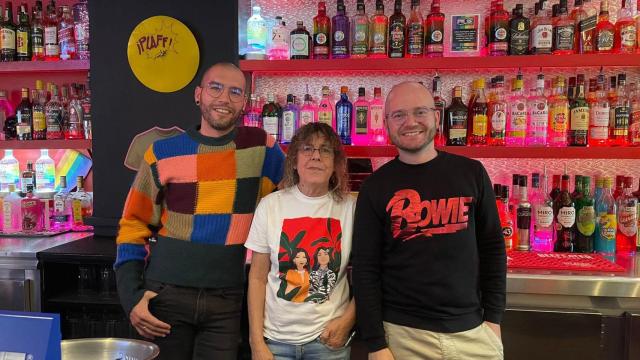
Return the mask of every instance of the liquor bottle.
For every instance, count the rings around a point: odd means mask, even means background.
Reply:
[[[552,42],[553,26],[550,15],[545,7],[546,2],[541,2],[540,9],[531,26],[532,30],[531,35],[530,54],[550,54],[552,50]]]
[[[37,192],[50,192],[54,190],[55,186],[55,162],[49,156],[48,149],[40,149],[41,156],[37,160],[35,164],[36,182],[35,188]]]
[[[60,176],[59,186],[59,190],[54,196],[53,226],[53,230],[63,231],[68,230],[71,225],[70,218],[71,220],[71,200],[69,194],[67,190],[67,185],[66,176]]]
[[[620,9],[615,26],[614,52],[619,53],[635,53],[636,49],[636,22],[633,18],[633,11],[630,0],[622,0],[622,5]]]
[[[420,0],[411,0],[411,10],[409,18],[407,22],[407,32],[406,39],[407,43],[406,48],[406,56],[409,57],[414,58],[423,56],[424,38],[424,32],[423,21],[420,9]]]
[[[594,199],[596,206],[598,203],[603,193],[604,185],[604,177],[597,175],[595,178],[595,182]]]
[[[567,93],[567,99],[569,102],[571,104],[575,98],[577,82],[577,77],[570,77],[568,82]]]
[[[555,202],[557,198],[560,193],[561,175],[553,175],[552,178],[552,189],[550,193],[549,194],[550,198]]]
[[[615,100],[611,106],[610,129],[610,145],[617,146],[626,146],[628,143],[629,125],[630,115],[630,103],[626,91],[626,74],[618,74],[617,83],[617,88]]]
[[[509,17],[509,13],[503,9],[503,0],[497,0],[495,3],[495,7],[490,16],[490,25],[489,48],[489,55],[496,56],[508,54],[508,48],[509,44],[508,39]]]
[[[33,165],[32,161],[27,161],[27,169],[21,173],[20,180],[20,188],[22,193],[25,194],[27,193],[27,185],[33,185],[35,189],[36,183],[36,175],[34,170],[33,169]]]
[[[31,49],[32,48],[31,43],[29,16],[28,12],[27,5],[23,3],[20,6],[18,14],[19,23],[16,29],[16,60],[21,61],[30,61],[32,56]]]
[[[19,163],[17,159],[13,156],[13,150],[9,149],[4,151],[4,156],[0,162],[0,190],[4,192],[8,189],[9,185],[13,184],[15,186],[19,185],[20,176],[19,167]]]
[[[497,207],[506,249],[511,251],[516,243],[517,245],[517,236],[516,225],[509,211],[508,212],[507,200],[509,196],[509,190],[508,186],[502,186],[499,184],[494,184],[494,192],[496,195],[496,203]]]
[[[261,7],[255,4],[252,8],[252,15],[247,21],[247,32],[246,36],[247,42],[247,46],[245,58],[248,59],[266,59],[267,31],[267,25],[265,20],[261,15]]]
[[[608,145],[609,137],[609,127],[610,105],[604,89],[604,75],[600,74],[598,79],[594,102],[590,106],[589,146],[603,146]]]
[[[518,243],[518,250],[523,251],[528,251],[530,248],[530,235],[532,211],[532,207],[527,195],[527,176],[520,176],[519,180],[520,190],[520,196],[517,208],[517,225],[519,242]]]
[[[300,121],[299,126],[301,127],[309,123],[317,122],[317,108],[313,102],[310,94],[309,94],[307,88],[307,92],[304,97],[304,102],[302,107],[300,110]]]
[[[63,139],[64,135],[62,129],[63,111],[62,106],[58,98],[58,90],[57,86],[53,85],[52,88],[52,95],[51,100],[47,103],[45,107],[46,129],[46,139]]]
[[[561,0],[559,8],[558,18],[553,29],[553,55],[559,55],[574,54],[574,40],[575,22],[569,17],[567,9],[567,0]]]
[[[32,56],[31,61],[40,61],[45,59],[44,42],[44,29],[42,21],[42,11],[41,2],[36,2],[36,7],[35,5],[32,9],[31,40],[31,48]]]
[[[8,234],[18,232],[22,229],[21,218],[21,201],[22,199],[16,190],[16,184],[9,184],[7,190],[8,194],[3,197],[2,206],[3,214],[3,228],[2,226],[3,233]]]
[[[574,0],[574,5],[569,15],[570,19],[573,21],[574,27],[574,53],[582,53],[580,50],[580,42],[581,30],[580,25],[583,20],[587,18],[587,13],[583,5],[583,0]]]
[[[357,5],[357,10],[356,15],[352,17],[351,22],[351,58],[363,58],[367,56],[369,40],[369,21],[365,13],[365,7],[364,0],[358,0]]]
[[[370,125],[370,107],[369,103],[366,99],[365,87],[358,87],[358,97],[353,104],[355,111],[355,119],[352,131],[352,140],[354,145],[368,145],[369,141]]]
[[[4,21],[0,23],[0,61],[14,61],[16,56],[16,27],[13,21],[13,17],[12,2],[8,0],[5,4],[4,15]]]
[[[596,205],[597,217],[597,224],[598,230],[595,235],[594,246],[596,252],[607,254],[614,254],[616,250],[617,213],[617,205],[612,195],[612,180],[609,176],[604,179],[604,186],[602,195]]]
[[[491,14],[495,11],[496,5],[496,0],[491,0],[490,6],[485,13],[483,17],[483,26],[484,30],[482,38],[480,41],[481,47],[481,54],[486,55],[488,51],[489,43],[490,35],[491,37],[490,31],[491,19],[490,21]]]
[[[336,122],[336,132],[344,145],[351,145],[351,129],[353,121],[353,105],[348,98],[348,87],[342,85],[340,97],[335,106]]]
[[[46,17],[43,25],[44,27],[44,39],[45,61],[56,61],[60,60],[60,48],[58,40],[58,20],[55,7],[55,4],[52,2],[47,5]]]
[[[29,99],[29,88],[21,88],[21,101],[16,110],[16,115],[17,119],[16,130],[18,140],[32,140],[32,122],[33,118],[32,105]]]
[[[261,119],[261,110],[258,106],[258,99],[255,94],[251,94],[250,99],[248,110],[244,115],[243,122],[244,126],[255,127],[262,128]]]
[[[298,128],[299,110],[298,106],[295,103],[293,94],[287,94],[287,103],[282,110],[282,117],[280,133],[280,142],[284,144],[290,143],[295,133],[295,130]]]
[[[445,16],[441,11],[440,0],[432,0],[431,9],[425,20],[425,37],[426,55],[429,57],[443,57],[444,47],[443,43],[444,39],[444,26]]]
[[[503,76],[499,76],[494,79],[496,80],[495,89],[491,99],[488,105],[489,133],[489,144],[495,146],[504,146],[505,144],[506,131],[507,111],[508,106],[505,100],[503,89]]]
[[[370,145],[385,145],[387,142],[387,138],[384,126],[384,101],[382,98],[381,87],[374,87],[374,97],[369,104],[370,122]]]
[[[391,58],[403,58],[406,50],[405,34],[406,28],[406,18],[402,12],[402,0],[395,0],[394,8],[394,12],[389,19],[389,52],[388,56]]]
[[[74,24],[74,33],[76,42],[78,59],[87,60],[90,58],[90,51],[89,46],[90,38],[89,17],[87,0],[79,0],[73,5],[72,9]]]
[[[334,129],[336,129],[335,120],[334,106],[330,98],[330,92],[328,86],[323,86],[322,91],[322,97],[318,109],[318,122],[324,123],[330,126]]]
[[[33,185],[29,184],[26,190],[26,197],[21,200],[22,231],[26,233],[37,232],[42,231],[44,218],[43,213],[43,203],[33,195]]]
[[[590,177],[586,176],[582,178],[581,196],[575,201],[576,205],[576,222],[577,226],[576,243],[576,251],[583,253],[592,253],[594,250],[594,234],[596,226],[596,216],[594,199],[590,193]]]
[[[68,111],[68,123],[64,130],[65,138],[68,139],[84,139],[83,122],[83,110],[80,97],[79,96],[79,86],[76,84],[72,84],[71,89],[71,98],[69,102]]]
[[[624,188],[625,176],[621,175],[617,175],[615,178],[615,189],[613,193],[614,200],[616,200],[616,201],[622,196]]]
[[[333,42],[331,42],[332,58],[347,58],[349,55],[349,49],[350,29],[349,20],[345,13],[346,13],[344,2],[343,0],[338,0],[337,5],[337,14],[332,19]]]
[[[280,136],[281,110],[279,105],[275,102],[275,98],[273,93],[269,93],[267,96],[267,103],[263,106],[262,113],[262,118],[263,128],[267,134],[273,136],[276,141],[280,141]]]
[[[92,139],[92,116],[91,109],[92,105],[91,100],[90,77],[90,74],[88,74],[87,78],[86,89],[81,84],[79,92],[81,100],[81,104],[83,111],[83,121],[84,139]]]
[[[74,26],[73,21],[70,10],[68,6],[61,6],[62,11],[61,18],[58,24],[58,39],[60,51],[60,58],[63,60],[74,59],[76,56],[76,44],[74,36]]]
[[[46,96],[43,89],[38,89],[38,81],[36,84],[36,89],[32,90],[32,98],[33,104],[32,108],[33,126],[33,134],[32,138],[35,140],[42,140],[46,139],[46,133],[47,125],[45,113],[45,102]],[[40,82],[40,88],[43,84]]]
[[[506,131],[506,144],[509,146],[524,146],[527,129],[527,107],[526,98],[522,92],[523,82],[521,79],[515,79],[512,95],[509,101],[510,105]]]
[[[305,28],[302,21],[296,21],[297,28],[290,32],[290,59],[310,59],[310,34]]]
[[[369,45],[368,49],[369,57],[376,58],[386,58],[388,50],[387,44],[388,42],[388,31],[389,19],[384,14],[384,4],[382,0],[376,0],[376,13],[371,17],[369,29],[369,37],[368,41]]]
[[[634,197],[639,200],[638,201],[637,209],[636,213],[638,217],[638,222],[637,220],[638,227],[637,236],[637,240],[636,244],[640,251],[640,180],[639,178],[638,186],[638,190],[632,193],[633,197]]]
[[[568,133],[568,142],[570,146],[587,146],[588,139],[589,119],[589,107],[584,95],[584,75],[580,74],[578,78],[577,90],[576,95],[571,104],[570,109],[570,129]]]
[[[509,31],[510,35],[509,40],[509,55],[524,55],[528,53],[530,34],[530,20],[523,16],[523,4],[517,4],[513,10],[513,16],[509,22]]]
[[[441,93],[442,89],[441,79],[439,75],[436,73],[432,81],[432,91],[434,102],[434,107],[439,114],[438,119],[437,130],[436,128],[435,145],[438,146],[446,146],[446,139],[444,129],[445,116],[444,112],[447,105],[445,100]]]
[[[92,199],[91,195],[84,190],[84,180],[82,176],[78,176],[77,179],[76,191],[70,194],[72,206],[72,222],[73,226],[81,226],[85,223],[83,219],[92,215],[93,210],[92,203]]]
[[[541,73],[537,75],[535,94],[529,98],[527,104],[528,118],[526,142],[527,146],[546,146],[547,142],[547,136],[549,124],[549,105],[547,99],[544,95],[545,87],[545,82],[544,75]]]
[[[447,137],[447,146],[467,146],[467,122],[468,110],[462,100],[462,88],[459,86],[455,86],[451,103],[446,109],[444,122],[444,132]]]
[[[487,100],[485,94],[485,83],[483,78],[479,78],[476,83],[477,89],[476,97],[471,109],[471,112],[469,118],[471,119],[468,131],[468,139],[467,141],[469,145],[487,145],[488,141],[488,109]]]
[[[638,199],[632,195],[633,177],[625,177],[623,194],[617,199],[617,220],[616,243],[616,252],[626,254],[631,253],[635,253],[636,249],[637,234],[638,228],[638,215],[637,211],[638,203]]]
[[[468,119],[471,119],[472,115],[472,109],[475,102],[475,100],[477,96],[477,89],[478,79],[474,79],[471,85],[471,89],[467,106],[468,115]]]
[[[554,251],[559,252],[574,252],[576,232],[575,218],[576,218],[575,204],[570,195],[569,190],[569,175],[562,175],[561,190],[556,200],[554,200],[554,216],[556,220],[556,231]]]
[[[598,7],[591,3],[591,0],[584,0],[580,8],[581,12],[577,13],[574,19],[576,22],[576,30],[575,53],[586,54],[595,52],[597,48],[597,40],[596,27],[598,20]]]
[[[574,201],[575,202],[581,197],[582,193],[582,175],[575,175],[574,178],[574,190],[571,194],[571,197]]]
[[[598,53],[612,53],[613,51],[615,29],[614,25],[610,22],[609,17],[609,11],[608,0],[602,0],[600,4],[600,11],[596,28],[596,48]]]
[[[629,146],[640,146],[640,83],[635,84],[630,84],[630,113],[629,136]]]
[[[517,219],[517,208],[520,198],[520,174],[512,174],[512,189],[511,196],[507,200],[507,206],[510,213],[513,219]]]
[[[554,231],[553,222],[554,217],[553,212],[553,202],[547,191],[546,169],[541,178],[538,173],[532,174],[532,185],[533,191],[531,203],[532,203],[533,229],[533,240],[531,245],[533,251],[542,252],[553,252],[553,235]],[[540,182],[542,182],[542,189],[540,189]]]
[[[550,119],[548,141],[548,145],[551,146],[562,147],[567,145],[567,127],[569,119],[569,104],[564,89],[564,85],[565,81],[563,77],[556,77],[555,92],[550,104]]]
[[[290,56],[289,53],[289,48],[290,46],[288,42],[289,36],[289,32],[286,27],[286,23],[283,21],[281,16],[275,16],[275,24],[272,28],[271,39],[267,52],[267,56],[268,60],[288,60]]]
[[[318,13],[313,19],[313,54],[314,59],[328,59],[329,57],[331,46],[331,21],[326,12],[326,5],[325,1],[320,1],[318,4]]]

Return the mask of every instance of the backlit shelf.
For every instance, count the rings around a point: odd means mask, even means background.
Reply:
[[[0,149],[92,149],[92,140],[65,140],[30,140],[24,141],[12,140],[0,141]]]
[[[65,61],[61,60],[53,62],[45,61],[24,61],[0,62],[0,73],[53,73],[76,72],[81,72],[88,71],[90,67],[90,60],[67,60]]]

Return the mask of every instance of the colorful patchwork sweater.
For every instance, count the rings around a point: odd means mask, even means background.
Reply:
[[[176,285],[203,288],[226,288],[243,286],[245,250],[243,245],[247,237],[255,208],[260,199],[273,191],[282,177],[284,154],[273,138],[259,128],[241,127],[218,139],[201,135],[198,126],[180,135],[156,141],[146,152],[126,201],[117,239],[117,257],[115,265],[121,302],[128,314],[144,293],[143,278]],[[157,241],[147,241],[155,235],[151,228],[157,229]]]

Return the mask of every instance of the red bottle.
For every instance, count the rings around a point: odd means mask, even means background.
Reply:
[[[636,23],[633,17],[633,10],[630,3],[630,0],[623,0],[615,26],[614,52],[619,53],[634,53],[636,50]]]
[[[635,253],[636,249],[638,226],[638,199],[632,195],[632,191],[633,177],[625,177],[624,182],[624,192],[617,200],[617,220],[616,243],[616,252],[626,254]]]
[[[313,55],[314,59],[328,59],[331,46],[330,44],[331,34],[331,20],[326,14],[326,4],[323,0],[318,3],[318,14],[313,19]]]
[[[613,51],[615,29],[614,25],[610,22],[609,17],[608,4],[608,0],[603,0],[600,4],[600,10],[598,22],[596,28],[596,48],[598,53],[612,53]]]
[[[55,7],[55,4],[51,3],[47,5],[46,16],[44,22],[44,37],[45,57],[45,61],[56,61],[60,60],[60,47],[58,41],[58,19]]]
[[[495,4],[495,10],[490,14],[489,45],[489,55],[496,56],[500,56],[507,55],[508,49],[508,37],[509,17],[509,13],[504,9],[502,0],[497,0]]]
[[[507,201],[509,194],[509,190],[508,186],[503,186],[499,184],[494,184],[494,191],[496,198],[496,203],[506,248],[508,250],[513,250],[513,245],[518,243],[517,233],[515,230],[514,222],[508,210]]]
[[[420,0],[411,0],[411,10],[409,18],[407,22],[406,49],[406,57],[413,58],[419,58],[423,57],[424,49],[424,31],[423,20],[420,9]]]
[[[427,15],[425,22],[425,45],[426,47],[425,52],[428,57],[442,57],[444,48],[443,44],[444,34],[444,25],[445,15],[440,10],[440,0],[433,0],[431,7],[431,11],[429,15]]]
[[[613,194],[614,200],[616,200],[617,201],[619,197],[623,194],[623,190],[624,186],[625,176],[620,175],[616,175],[615,182],[615,189]]]

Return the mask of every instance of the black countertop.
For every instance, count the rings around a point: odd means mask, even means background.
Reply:
[[[114,237],[104,237],[95,235],[87,238],[67,243],[62,245],[56,246],[40,252],[37,254],[39,261],[60,262],[81,262],[85,263],[90,262],[114,262],[116,258],[116,243]]]

